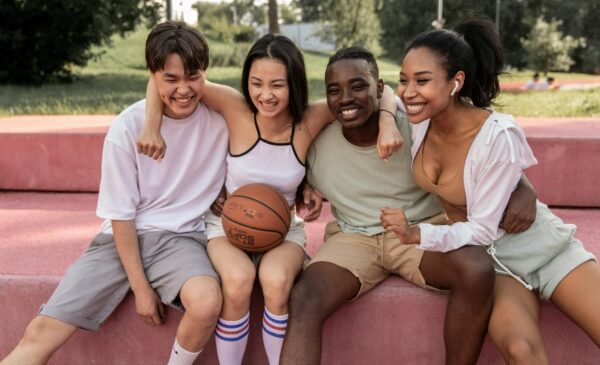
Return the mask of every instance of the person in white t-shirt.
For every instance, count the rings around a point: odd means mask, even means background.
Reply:
[[[213,332],[222,304],[219,278],[207,256],[204,214],[218,195],[224,182],[228,135],[222,116],[198,102],[204,90],[204,75],[208,62],[208,45],[199,31],[180,22],[166,22],[155,27],[148,36],[146,47],[146,63],[164,104],[163,135],[167,141],[178,141],[171,144],[172,152],[159,165],[147,157],[136,153],[136,139],[145,121],[145,101],[139,101],[122,112],[113,123],[104,142],[101,179],[97,211],[98,216],[105,219],[100,231],[86,251],[68,270],[48,302],[41,307],[39,315],[32,320],[17,347],[2,361],[2,365],[42,364],[80,328],[96,331],[132,288],[137,312],[150,327],[160,325],[164,319],[163,303],[184,311],[168,364],[192,364]]]

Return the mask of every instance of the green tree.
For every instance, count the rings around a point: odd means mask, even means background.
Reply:
[[[381,47],[379,43],[379,39],[381,30],[379,19],[375,11],[375,0],[327,0],[322,2],[322,8],[321,19],[329,19],[324,22],[320,34],[322,39],[335,42],[337,48],[359,45],[373,52],[376,56],[381,54]]]
[[[125,1],[121,0],[3,0],[0,4],[0,52],[3,56],[3,60],[0,64],[0,83],[40,84],[52,79],[70,80],[72,65],[83,66],[94,56],[91,50],[92,45],[110,44],[110,36],[116,33],[123,35],[132,30],[146,17],[151,25],[157,21],[160,4],[150,0]]]
[[[381,0],[381,6],[378,12],[382,29],[381,43],[385,51],[386,56],[399,61],[407,42],[420,32],[433,29],[432,22],[437,17],[437,2],[416,0]],[[501,7],[499,31],[503,44],[507,51],[507,62],[519,67],[525,65],[520,38],[528,33],[535,19],[533,19],[528,23],[523,21],[527,10],[527,0],[502,0]],[[496,16],[496,1],[462,0],[444,0],[443,16],[445,20],[445,27],[451,29],[463,20],[470,17],[484,16],[494,20]]]
[[[293,5],[301,10],[301,20],[304,22],[316,22],[320,20],[320,16],[322,0],[293,0],[292,3]]]
[[[570,55],[573,50],[581,46],[585,46],[585,38],[575,38],[570,35],[564,35],[559,29],[563,22],[559,20],[552,19],[550,22],[546,22],[540,15],[527,38],[522,38],[521,41],[526,53],[528,64],[531,68],[542,71],[546,73],[551,70],[561,70],[568,71],[574,62]]]

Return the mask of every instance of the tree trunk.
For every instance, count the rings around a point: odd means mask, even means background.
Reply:
[[[278,14],[277,1],[275,0],[269,0],[268,5],[269,32],[272,33],[280,33],[280,30],[278,20]]]
[[[166,4],[165,12],[166,18],[167,21],[172,20],[172,0],[165,0]]]

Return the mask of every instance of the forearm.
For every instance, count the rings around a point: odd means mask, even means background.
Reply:
[[[397,129],[396,124],[397,101],[393,91],[390,86],[385,85],[380,102],[380,113],[379,122],[380,128],[385,127],[392,127]]]
[[[112,226],[115,243],[118,253],[133,291],[137,291],[149,287],[149,283],[144,271],[139,248],[139,243],[134,220],[127,220],[123,221],[117,220],[112,220]]]
[[[155,84],[153,77],[150,77],[147,85],[146,94],[146,116],[145,127],[153,131],[160,133],[160,130],[162,122],[163,108],[163,104],[158,91]]]

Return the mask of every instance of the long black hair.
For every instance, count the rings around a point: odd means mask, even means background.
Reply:
[[[254,43],[247,56],[243,66],[241,85],[242,91],[247,103],[253,112],[257,114],[257,108],[252,102],[248,88],[249,73],[253,62],[258,59],[265,58],[271,58],[279,60],[286,66],[287,72],[287,78],[289,89],[289,107],[294,123],[299,123],[302,119],[303,115],[308,103],[308,87],[304,61],[302,53],[290,39],[282,35],[266,34]]]

